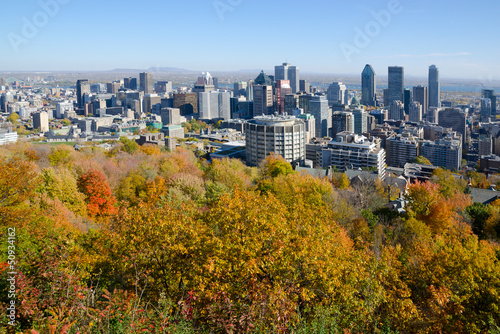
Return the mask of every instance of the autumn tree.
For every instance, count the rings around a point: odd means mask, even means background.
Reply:
[[[260,167],[262,171],[262,175],[265,177],[275,177],[279,175],[286,175],[290,174],[294,172],[291,164],[286,161],[283,157],[275,153],[271,153],[261,162]]]
[[[422,156],[416,156],[412,161],[412,162],[417,164],[432,165],[430,161],[426,158]]]
[[[82,175],[78,180],[78,188],[86,197],[87,209],[89,217],[100,217],[114,214],[116,211],[115,205],[116,201],[113,195],[106,178],[105,175],[98,171],[92,170]]]

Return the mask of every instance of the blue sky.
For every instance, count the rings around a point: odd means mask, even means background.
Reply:
[[[498,0],[479,0],[474,2],[462,0],[370,0],[311,0],[307,1],[281,0],[185,0],[181,1],[79,0],[24,0],[2,2],[0,71],[21,70],[82,70],[110,70],[116,68],[145,68],[159,66],[215,71],[249,69],[270,69],[286,60],[300,67],[302,72],[322,72],[336,74],[359,74],[366,63],[370,63],[378,74],[387,75],[387,66],[396,65],[405,66],[405,74],[424,77],[430,64],[437,64],[443,78],[466,78],[486,81],[500,79],[498,34],[500,26],[497,16],[500,9]],[[58,1],[58,9],[46,16],[40,4]],[[378,21],[373,13],[390,13]],[[26,23],[35,25],[36,31],[23,29]]]

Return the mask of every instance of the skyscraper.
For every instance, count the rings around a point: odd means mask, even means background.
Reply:
[[[309,105],[309,111],[315,118],[315,125],[316,137],[324,137],[329,135],[329,128],[331,123],[331,119],[329,116],[328,100],[323,96],[312,96]]]
[[[420,103],[415,101],[409,105],[409,121],[412,122],[418,122],[422,121],[422,107]]]
[[[420,86],[413,87],[413,101],[419,102],[422,107],[422,111],[423,115],[427,115],[428,107],[428,91],[427,87],[419,85]]]
[[[459,109],[451,108],[447,108],[447,109],[439,111],[438,118],[438,125],[448,128],[452,128],[452,130],[457,132],[462,135],[462,143],[465,144],[466,142],[466,116],[464,112]]]
[[[254,111],[254,116],[269,115],[273,113],[273,93],[272,86],[268,85],[253,85]]]
[[[491,103],[491,110],[490,108],[491,113],[491,117],[494,119],[496,116],[496,97],[494,91],[495,90],[487,89],[483,89],[482,92],[482,98],[485,98],[490,99]]]
[[[140,91],[142,91],[146,94],[152,94],[153,92],[153,78],[151,73],[145,73],[140,73]]]
[[[404,99],[403,93],[404,89],[404,68],[397,66],[389,66],[388,69],[388,97],[387,102],[390,106],[394,100],[403,101]]]
[[[288,63],[284,63],[281,65],[275,66],[275,80],[289,80],[293,95],[299,91],[300,86],[299,67],[293,66]]]
[[[276,83],[275,95],[276,103],[276,110],[279,114],[283,114],[285,111],[285,96],[287,95],[291,95],[292,93],[289,80],[277,80]]]
[[[404,102],[403,100],[404,105],[404,109],[405,115],[409,115],[409,111],[410,105],[413,101],[413,97],[412,90],[406,89],[404,89]]]
[[[346,86],[341,82],[333,82],[329,87],[327,91],[327,97],[329,105],[336,104],[348,104],[348,99]]]
[[[85,102],[84,95],[86,94],[90,94],[90,85],[88,80],[86,79],[80,79],[82,80],[77,80],[77,86],[76,84],[77,94],[77,104],[78,108],[83,108],[84,105],[86,101]]]
[[[365,110],[361,108],[357,109],[356,109],[352,112],[354,121],[354,133],[361,135],[366,132],[367,132],[367,114]]]
[[[439,108],[441,106],[440,95],[439,70],[435,65],[431,65],[429,68],[428,83],[429,91],[429,106],[432,107],[437,107]]]
[[[361,104],[369,106],[376,106],[376,74],[373,69],[371,65],[367,64],[362,72],[361,76],[362,80],[362,91]]]

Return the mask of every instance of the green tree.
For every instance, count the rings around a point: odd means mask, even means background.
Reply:
[[[17,124],[20,117],[18,113],[14,113],[10,114],[7,118],[7,120],[11,122],[13,124]]]
[[[416,156],[412,161],[412,162],[417,164],[432,165],[430,161],[426,158],[422,156]]]

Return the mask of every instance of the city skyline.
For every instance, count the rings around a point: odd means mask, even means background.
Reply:
[[[499,51],[499,47],[490,42],[487,31],[495,31],[494,13],[500,8],[499,3],[489,3],[488,12],[479,6],[458,6],[456,2],[444,1],[433,3],[429,1],[390,0],[373,3],[366,0],[338,5],[329,2],[315,1],[308,3],[289,2],[285,5],[257,0],[218,0],[206,2],[199,0],[180,3],[144,1],[140,7],[130,1],[112,1],[104,3],[93,0],[83,3],[67,0],[28,0],[22,3],[9,3],[5,18],[0,22],[5,48],[0,57],[0,71],[105,71],[117,68],[131,68],[170,67],[212,71],[234,71],[258,68],[271,69],[278,64],[288,62],[299,67],[302,73],[323,73],[358,74],[365,64],[371,64],[376,72],[385,72],[383,68],[397,65],[405,68],[405,75],[423,77],[431,64],[439,67],[441,78],[465,78],[488,82],[500,78],[494,55]],[[289,32],[276,39],[261,39],[262,33],[279,29]],[[251,34],[243,27],[252,26]],[[430,26],[421,22],[434,22]],[[301,24],[295,24],[294,17]]]

